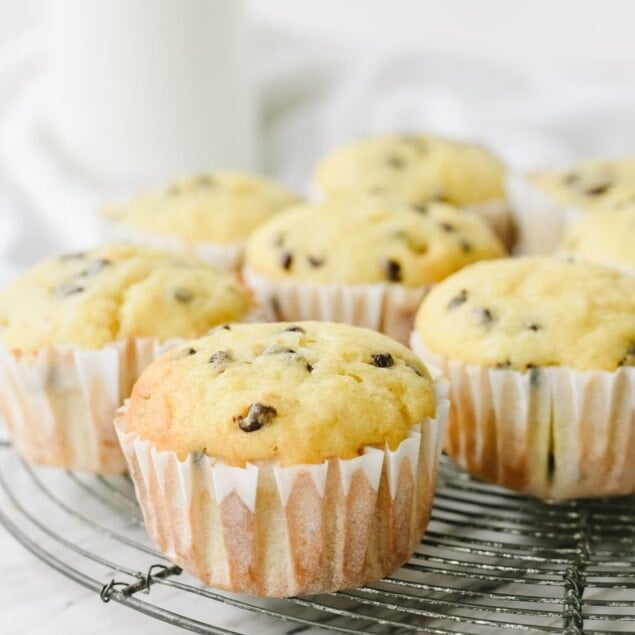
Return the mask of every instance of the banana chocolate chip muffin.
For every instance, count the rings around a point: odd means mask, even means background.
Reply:
[[[478,213],[488,221],[507,247],[513,242],[513,226],[505,202],[504,179],[506,170],[501,161],[480,146],[421,134],[405,134],[366,138],[341,146],[322,159],[315,172],[314,185],[322,199],[362,200],[371,197],[391,203],[400,202],[412,205],[424,205],[430,202],[443,202]]]
[[[188,257],[129,246],[109,245],[83,253],[68,254],[39,263],[0,291],[0,407],[17,448],[30,461],[46,465],[108,473],[124,471],[125,465],[112,425],[114,411],[128,395],[138,374],[172,338],[192,338],[203,334],[218,324],[242,318],[252,306],[249,293],[234,277]]]
[[[453,207],[440,203],[418,206],[395,204],[327,202],[319,205],[306,205],[277,216],[254,233],[247,246],[244,273],[245,280],[254,289],[271,319],[319,319],[346,322],[380,330],[400,341],[407,341],[414,314],[426,290],[432,285],[458,269],[478,260],[503,256],[505,250],[487,225],[478,218],[460,213]]]
[[[145,246],[177,250],[191,254],[224,269],[236,269],[240,266],[245,240],[259,225],[280,211],[301,201],[297,195],[276,183],[257,176],[238,172],[220,171],[186,178],[158,190],[140,194],[123,203],[106,206],[101,212],[109,239],[136,243]]]
[[[166,555],[206,583],[227,590],[265,596],[282,596],[323,592],[366,584],[389,574],[406,561],[418,545],[429,518],[443,427],[448,405],[443,384],[433,381],[426,367],[407,348],[378,333],[347,325],[321,322],[234,324],[168,352],[146,369],[135,386],[129,403],[121,410],[116,425],[149,534]]]
[[[607,161],[588,161],[565,170],[547,170],[526,175],[518,174],[510,175],[506,186],[519,229],[519,249],[525,253],[548,254],[555,251],[561,239],[565,227],[589,212],[614,209],[635,204],[635,159],[627,158]]]
[[[452,408],[445,451],[468,471],[484,479],[543,498],[573,498],[635,493],[635,472],[632,468],[635,450],[635,278],[592,263],[543,257],[527,257],[474,264],[437,285],[426,297],[417,316],[411,345],[424,361],[437,364],[451,381]]]
[[[562,251],[574,256],[590,260],[631,273],[635,272],[635,203],[631,203],[622,207],[595,213],[584,214],[575,222],[566,227],[561,247]]]

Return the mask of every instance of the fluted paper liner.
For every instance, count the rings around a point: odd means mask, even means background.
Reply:
[[[396,340],[407,344],[417,309],[430,286],[410,287],[394,283],[357,284],[321,283],[287,279],[283,280],[271,279],[255,272],[248,267],[243,267],[243,280],[254,292],[261,305],[262,310],[268,321],[315,320],[341,322],[368,328],[384,333]]]
[[[268,461],[236,468],[198,452],[181,461],[174,451],[158,451],[154,444],[126,430],[126,407],[120,408],[115,424],[149,533],[164,555],[212,587],[262,596],[279,597],[323,592],[364,585],[388,575],[408,560],[420,541],[429,519],[443,434],[449,406],[445,381],[434,386],[437,397],[436,417],[414,425],[408,437],[393,451],[368,446],[362,455],[349,460],[329,459],[322,463],[283,467]]]
[[[116,242],[131,243],[143,247],[177,252],[192,256],[226,271],[238,271],[241,265],[246,241],[239,241],[228,243],[215,243],[211,242],[193,243],[188,243],[175,236],[164,235],[147,231],[113,220],[102,218],[100,222],[102,235],[107,242]]]
[[[511,210],[518,230],[518,238],[516,248],[519,254],[538,255],[550,255],[558,249],[562,238],[565,226],[579,218],[582,212],[578,209],[562,203],[539,188],[525,175],[519,173],[509,173],[506,180],[506,189],[511,206]]]
[[[474,365],[434,354],[427,349],[420,335],[414,332],[411,341],[412,350],[426,363],[437,366],[451,383],[450,400],[452,404],[445,443],[445,451],[467,471],[485,480],[545,499],[566,499],[633,494],[635,489],[635,368],[623,367],[614,372],[602,371],[581,371],[570,368],[554,367],[533,368],[525,372],[509,369],[497,369]]]
[[[516,226],[510,208],[508,201],[504,199],[496,199],[472,204],[461,208],[462,211],[478,216],[487,223],[494,233],[501,241],[508,252],[511,252],[515,245],[517,235]]]
[[[125,472],[126,466],[112,422],[115,411],[130,393],[133,384],[143,369],[169,347],[175,345],[178,339],[162,344],[154,338],[136,338],[111,344],[96,350],[83,350],[76,346],[52,346],[31,354],[10,351],[0,344],[0,410],[4,417],[16,448],[29,462],[50,466],[108,474],[119,474]]]

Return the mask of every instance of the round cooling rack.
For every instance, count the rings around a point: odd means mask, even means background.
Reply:
[[[392,576],[372,586],[330,594],[275,600],[267,600],[218,592],[199,583],[166,560],[151,544],[144,529],[131,482],[125,477],[110,478],[30,467],[6,444],[0,447],[0,521],[25,547],[58,571],[95,592],[96,601],[115,601],[155,618],[197,633],[239,633],[230,628],[238,613],[244,633],[391,633],[490,633],[496,630],[565,633],[612,633],[635,632],[635,497],[546,504],[474,480],[443,459],[432,518],[426,536],[412,559]]]

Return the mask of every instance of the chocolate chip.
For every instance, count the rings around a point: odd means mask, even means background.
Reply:
[[[218,366],[230,363],[234,360],[233,354],[227,350],[219,350],[212,354],[209,360],[209,363]]]
[[[172,358],[172,360],[179,360],[190,356],[196,354],[197,350],[191,347],[186,347],[188,348],[183,349],[175,354]]]
[[[372,355],[373,364],[378,367],[383,368],[387,368],[393,366],[394,360],[390,353],[376,353]]]
[[[246,432],[256,431],[273,420],[277,415],[277,410],[273,407],[261,404],[257,402],[250,405],[248,412],[246,417],[240,416],[234,417],[234,421],[238,422],[240,429]]]
[[[489,326],[494,320],[494,317],[490,309],[483,307],[478,307],[474,309],[474,314],[479,322],[483,325]]]
[[[507,369],[511,367],[511,361],[509,360],[505,360],[507,361],[497,363],[495,366],[496,369]]]
[[[626,350],[625,356],[618,362],[618,366],[635,366],[635,344],[630,344]]]
[[[440,227],[446,232],[448,233],[452,233],[456,231],[456,227],[453,224],[443,221],[439,223]]]
[[[55,293],[56,297],[60,298],[64,298],[75,295],[79,294],[85,291],[85,288],[72,282],[71,282],[56,286]]]
[[[401,281],[401,266],[398,262],[389,259],[384,261],[383,266],[387,277],[390,281],[397,282]]]
[[[212,176],[208,174],[202,174],[196,178],[195,182],[197,186],[210,187],[214,186],[216,183],[216,179]]]
[[[301,327],[297,325],[293,325],[286,328],[285,328],[283,332],[291,332],[306,333],[306,331]]]
[[[412,210],[418,212],[418,213],[427,214],[429,210],[428,211],[428,206],[423,204],[411,204],[410,206]]]
[[[264,355],[287,354],[296,354],[296,351],[290,348],[285,347],[277,345],[270,345],[263,350],[261,354]]]
[[[292,267],[293,257],[291,253],[287,251],[280,253],[280,264],[284,270],[288,270]]]
[[[112,265],[112,261],[104,258],[93,261],[89,266],[78,274],[81,277],[87,277],[95,275],[100,272],[105,268]]]
[[[63,262],[77,260],[85,258],[86,254],[85,252],[73,252],[75,253],[71,253],[65,254],[59,257],[59,260]]]
[[[402,169],[405,165],[405,161],[401,158],[395,155],[390,155],[386,157],[386,162],[391,168],[396,169]]]
[[[194,294],[188,290],[183,288],[179,288],[174,291],[174,297],[178,302],[186,304],[190,302],[194,299]]]
[[[453,309],[461,305],[467,301],[468,297],[468,293],[466,289],[462,289],[457,296],[453,297],[448,303],[447,308],[449,309]]]
[[[411,369],[414,373],[420,377],[423,377],[423,375],[421,371],[415,366],[411,364],[406,364],[407,367]]]
[[[540,324],[536,323],[529,323],[526,328],[529,330],[536,332],[538,331],[542,328]]]
[[[231,328],[229,324],[225,324],[220,327],[220,328],[226,330],[231,330]]]
[[[309,363],[307,361],[306,366],[306,368],[309,373],[313,371],[313,366]]]
[[[310,255],[307,255],[307,260],[312,267],[316,268],[320,267],[324,264],[325,260],[324,258],[321,258]]]
[[[472,244],[467,241],[463,239],[459,240],[459,245],[461,249],[464,253],[470,253],[472,250]]]
[[[612,183],[604,183],[590,188],[585,191],[585,194],[589,196],[599,196],[605,193],[610,189]]]

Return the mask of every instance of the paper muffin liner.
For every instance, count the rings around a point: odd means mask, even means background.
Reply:
[[[519,254],[538,255],[549,255],[554,253],[559,247],[566,225],[578,219],[582,213],[579,209],[562,204],[545,192],[539,189],[526,175],[519,173],[509,173],[506,179],[506,188],[511,207],[511,211],[518,230],[518,236],[516,250]]]
[[[430,286],[410,287],[394,283],[356,284],[320,283],[286,279],[282,280],[270,279],[244,266],[243,271],[244,281],[254,292],[261,306],[261,310],[268,321],[315,320],[341,322],[368,328],[384,333],[396,340],[406,344],[419,306]]]
[[[131,243],[143,247],[177,252],[195,257],[207,263],[227,271],[236,271],[241,267],[246,240],[229,243],[188,243],[175,236],[161,235],[130,226],[124,223],[100,218],[100,232],[106,242],[114,242]]]
[[[130,393],[133,384],[144,368],[166,350],[180,342],[176,339],[163,343],[153,338],[136,338],[110,344],[98,350],[83,350],[75,346],[51,346],[31,355],[10,350],[0,344],[0,409],[5,419],[15,447],[27,461],[42,465],[107,474],[120,474],[126,471],[126,462],[120,449],[112,421],[116,410]]]
[[[437,402],[436,417],[417,424],[395,450],[366,447],[360,456],[345,460],[333,458],[320,463],[282,467],[272,462],[247,463],[245,467],[234,467],[198,452],[181,461],[174,451],[158,451],[154,444],[126,430],[126,407],[120,408],[115,424],[149,534],[162,552],[170,559],[207,584],[222,589],[271,598],[325,592],[364,585],[388,575],[408,560],[420,541],[429,520],[444,429],[449,407],[446,382],[435,384]]]
[[[508,201],[504,199],[497,199],[469,205],[461,208],[462,211],[478,216],[485,221],[495,234],[501,241],[508,252],[511,252],[515,246],[517,235],[516,225]]]
[[[554,367],[533,368],[525,372],[509,369],[497,369],[474,365],[434,354],[427,349],[420,335],[414,332],[411,341],[412,350],[426,363],[437,365],[450,382],[450,400],[452,404],[444,450],[467,471],[483,479],[541,498],[557,500],[631,494],[635,492],[635,368],[623,367],[614,372],[602,371],[581,371],[570,368]]]

